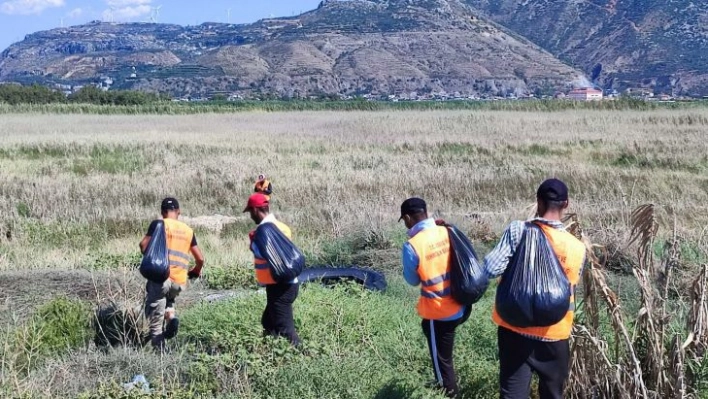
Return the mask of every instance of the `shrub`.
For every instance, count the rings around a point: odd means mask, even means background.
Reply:
[[[221,267],[221,266],[210,267],[205,270],[204,278],[207,286],[212,289],[225,289],[248,288],[255,288],[257,285],[252,268],[235,264],[234,266]]]
[[[60,297],[52,300],[39,308],[35,315],[24,325],[17,328],[14,334],[12,346],[17,357],[14,361],[16,370],[30,371],[49,357],[63,354],[88,343],[91,336],[90,321],[90,313],[86,303],[79,301]]]

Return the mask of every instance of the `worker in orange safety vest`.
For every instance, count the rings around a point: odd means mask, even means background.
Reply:
[[[250,249],[254,256],[254,263],[256,278],[260,286],[265,286],[266,294],[266,306],[261,319],[264,335],[287,338],[294,347],[300,345],[300,339],[295,328],[293,313],[293,305],[299,293],[299,282],[297,278],[287,282],[276,282],[272,276],[268,262],[264,254],[261,254],[254,241],[255,229],[249,233],[250,243]],[[285,224],[276,219],[274,214],[270,213],[269,202],[266,196],[260,193],[255,193],[249,197],[244,213],[249,213],[253,221],[258,225],[273,223],[288,239],[292,238],[291,229]]]
[[[267,179],[265,175],[261,174],[255,183],[254,188],[254,192],[263,194],[269,201],[272,194],[272,183]]]
[[[405,280],[411,285],[416,286],[420,285],[420,294],[416,310],[422,319],[422,328],[428,343],[435,379],[432,385],[443,388],[447,397],[455,397],[459,391],[453,364],[453,349],[456,329],[466,318],[466,307],[459,304],[452,298],[450,288],[450,243],[447,227],[436,225],[436,221],[428,216],[426,202],[419,198],[409,198],[401,206],[401,216],[399,220],[403,220],[408,231],[409,240],[404,244],[402,254],[403,272]]]
[[[562,399],[565,385],[570,369],[570,354],[569,341],[573,324],[575,305],[574,294],[575,288],[579,282],[586,255],[586,248],[583,243],[567,231],[561,221],[568,206],[568,189],[565,183],[557,179],[550,179],[543,182],[537,190],[537,217],[529,221],[539,226],[543,232],[566,275],[571,286],[572,294],[568,311],[563,319],[555,325],[540,327],[517,327],[504,320],[497,312],[495,307],[492,312],[492,319],[498,326],[498,340],[500,364],[500,399],[527,399],[530,395],[532,375],[535,371],[539,378],[538,392],[541,399]],[[484,267],[489,278],[495,278],[503,275],[521,242],[526,225],[524,221],[515,221],[508,226],[498,244],[484,259]]]
[[[154,348],[160,350],[164,349],[165,340],[173,338],[178,333],[179,321],[174,306],[176,297],[186,288],[188,279],[199,278],[205,261],[192,229],[184,223],[178,220],[181,212],[178,201],[174,198],[165,198],[161,205],[162,220],[165,228],[170,272],[169,277],[162,285],[148,280],[146,287],[146,303],[145,314],[149,322],[151,342]],[[151,238],[154,233],[159,221],[155,219],[150,225],[146,234],[139,244],[141,252],[145,253]],[[196,266],[190,270],[190,263],[193,257]]]

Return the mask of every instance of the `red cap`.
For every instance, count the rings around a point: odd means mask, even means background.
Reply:
[[[247,212],[253,208],[261,208],[269,206],[269,201],[267,197],[263,194],[259,193],[255,193],[250,196],[248,200],[247,205],[243,212]]]

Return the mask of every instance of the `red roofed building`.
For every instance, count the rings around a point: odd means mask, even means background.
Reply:
[[[603,92],[600,90],[592,88],[578,88],[580,89],[575,89],[569,92],[567,96],[568,99],[579,101],[598,101],[603,99]]]

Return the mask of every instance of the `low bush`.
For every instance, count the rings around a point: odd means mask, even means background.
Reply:
[[[8,353],[14,355],[12,359],[6,359],[11,368],[17,371],[27,373],[49,358],[62,355],[76,348],[87,345],[91,337],[91,320],[89,308],[84,302],[59,297],[40,307],[32,318],[23,325],[17,327],[9,337],[10,342],[5,342],[11,349]]]
[[[231,266],[216,266],[205,269],[204,278],[206,285],[211,289],[215,289],[219,290],[230,289],[255,288],[258,287],[252,267],[251,265],[233,265]]]

